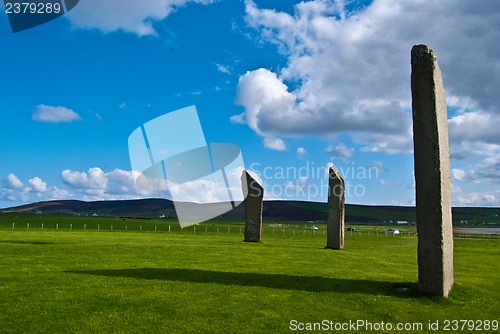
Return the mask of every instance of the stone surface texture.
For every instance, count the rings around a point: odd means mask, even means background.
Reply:
[[[418,287],[421,292],[447,297],[452,287],[454,279],[453,264],[453,241],[451,203],[450,170],[446,100],[445,92],[436,56],[433,50],[424,45],[415,45],[411,51],[411,83],[414,145],[414,159],[416,194],[416,212],[418,239]]]
[[[344,249],[344,224],[345,188],[344,181],[337,171],[334,167],[330,167],[329,172],[328,208],[327,233],[327,244],[324,248],[335,249]]]
[[[262,222],[263,200],[264,191],[260,185],[248,172],[244,170],[241,177],[243,194],[245,198],[244,201],[245,221],[244,242],[258,242],[261,240],[262,232]]]

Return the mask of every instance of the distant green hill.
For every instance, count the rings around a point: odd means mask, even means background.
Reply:
[[[133,217],[150,218],[162,216],[169,218],[176,218],[175,208],[172,201],[164,199],[139,199],[137,200],[98,201],[89,202],[70,200],[39,202],[0,210],[1,213],[53,214],[78,215],[94,215],[118,217]],[[263,219],[267,221],[312,222],[327,221],[327,203],[299,201],[264,201]],[[402,221],[415,222],[415,207],[395,206],[373,206],[346,204],[346,223],[377,223]],[[500,208],[466,207],[455,207],[453,211],[453,223],[466,222],[470,224],[479,223],[500,223]],[[216,220],[243,220],[244,214],[243,204],[220,216]]]

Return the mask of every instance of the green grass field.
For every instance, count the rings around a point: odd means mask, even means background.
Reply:
[[[445,320],[499,321],[499,301],[500,253],[499,240],[455,240],[455,285],[448,299],[420,295],[416,290],[417,273],[416,256],[417,238],[411,235],[386,236],[368,228],[360,235],[347,233],[344,251],[324,250],[326,240],[321,229],[314,232],[299,225],[274,229],[266,227],[262,243],[244,243],[237,224],[204,224],[181,231],[173,222],[62,217],[3,216],[0,225],[0,333],[290,333],[292,327],[326,320],[338,323],[361,320],[376,324],[422,324],[422,329],[410,332],[427,332],[429,322],[439,321],[440,330],[435,332],[444,332]],[[352,333],[365,332],[366,328],[361,327]],[[391,333],[408,333],[394,328]],[[461,330],[447,332],[466,333],[466,327]],[[11,220],[17,224],[13,230]]]

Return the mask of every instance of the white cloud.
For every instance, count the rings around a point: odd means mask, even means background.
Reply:
[[[478,163],[472,172],[475,177],[484,181],[488,183],[500,183],[500,154],[496,154],[483,160]]]
[[[464,170],[455,168],[451,170],[451,175],[453,179],[458,180],[460,181],[465,179],[466,178],[466,174]]]
[[[195,202],[199,203],[228,201],[228,189],[222,179],[215,177],[195,180],[179,184],[169,180],[148,178],[138,171],[131,171],[116,169],[110,172],[105,172],[96,166],[84,172],[65,170],[60,174],[64,183],[71,188],[76,197],[86,200],[115,199],[125,199],[145,197],[155,197],[172,199],[179,202]],[[238,187],[230,189],[234,200],[238,200],[242,195],[240,178],[243,168],[237,167],[226,171],[226,176],[229,183]]]
[[[282,139],[270,137],[265,137],[263,142],[265,147],[273,150],[280,151],[285,151],[286,149],[286,145]]]
[[[178,184],[170,182],[168,184],[171,195],[172,193],[172,198],[179,202],[209,203],[228,201],[228,192],[227,188],[224,184],[208,180],[199,179],[201,180],[197,180]]]
[[[230,117],[230,121],[233,123],[238,124],[246,124],[244,113],[239,114],[233,115]]]
[[[91,195],[104,196],[106,190],[108,185],[108,178],[103,171],[99,168],[95,167],[96,168],[91,168],[86,172],[80,172],[68,170],[62,170],[61,177],[64,183],[72,188],[80,190],[86,194]]]
[[[475,152],[479,152],[488,153],[495,149],[500,149],[500,131],[498,131],[498,124],[500,124],[500,114],[489,113],[482,110],[475,110],[462,113],[452,117],[449,122],[450,145],[454,145],[456,150],[471,149]]]
[[[305,148],[301,147],[300,147],[298,148],[297,149],[297,154],[298,158],[302,158],[307,155],[307,150]]]
[[[23,184],[15,174],[12,173],[7,176],[7,183],[8,187],[16,189],[20,189],[24,186]]]
[[[275,73],[265,69],[257,69],[259,70],[248,72],[239,78],[236,102],[245,107],[245,119],[247,124],[257,133],[261,135],[271,135],[274,133],[273,128],[269,128],[270,123],[275,124],[263,118],[266,116],[271,117],[275,112],[274,116],[279,118],[284,123],[292,121],[295,114],[293,108],[295,104],[296,97],[289,93],[287,87],[278,77]]]
[[[32,116],[32,119],[38,121],[52,123],[67,123],[81,119],[81,117],[71,109],[61,106],[49,106],[41,104],[37,106],[35,111]]]
[[[135,34],[140,36],[149,35],[157,35],[157,31],[154,28],[153,23],[161,21],[178,8],[190,3],[210,4],[216,1],[213,0],[121,0],[118,2],[114,0],[88,0],[82,1],[67,15],[72,24],[75,28],[90,29],[98,29],[105,33],[117,31],[123,31]]]
[[[44,192],[48,190],[47,185],[47,183],[42,180],[42,179],[38,177],[34,177],[34,178],[28,180],[28,182],[35,191],[40,192]]]
[[[66,199],[72,198],[71,197],[70,193],[64,189],[60,189],[54,186],[50,188],[41,178],[36,176],[28,180],[27,186],[25,185],[12,173],[8,175],[6,180],[0,184],[4,183],[4,187],[0,187],[0,202],[2,202],[4,206],[9,207],[8,203],[15,203],[12,205],[17,205],[23,203],[28,203],[45,200]]]
[[[215,64],[217,68],[218,71],[222,73],[224,73],[230,75],[231,73],[230,69],[226,66],[221,65],[219,64]]]
[[[500,191],[494,191],[492,192],[479,192],[461,193],[454,199],[454,204],[458,206],[496,206],[500,205]]]
[[[354,155],[354,150],[353,148],[349,148],[342,144],[340,144],[335,147],[329,147],[323,151],[326,154],[331,155],[333,160],[337,160],[338,159],[343,160],[347,160],[353,157]]]
[[[88,201],[145,198],[165,198],[177,201],[191,201],[200,203],[228,201],[228,189],[231,193],[233,200],[240,201],[244,198],[241,186],[241,178],[243,167],[239,166],[226,170],[226,177],[231,187],[227,188],[224,179],[219,175],[211,177],[178,184],[174,182],[143,177],[138,179],[142,174],[141,172],[118,169],[105,173],[100,167],[93,167],[83,172],[66,169],[61,172],[61,179],[67,189],[62,189],[48,185],[40,178],[35,176],[29,180],[26,186],[13,174],[9,174],[6,179],[0,183],[0,201],[20,203],[27,203],[44,200],[69,199],[75,199]],[[248,171],[260,184],[264,186],[262,179],[254,172]]]
[[[295,6],[294,15],[256,7],[253,1],[245,1],[247,23],[259,32],[262,40],[276,44],[279,50],[287,59],[287,65],[276,73],[263,69],[252,71],[240,77],[237,102],[245,108],[245,117],[249,126],[260,135],[316,135],[349,133],[357,143],[364,145],[363,151],[392,153],[411,152],[411,146],[410,52],[412,45],[424,42],[434,49],[438,56],[450,105],[463,104],[458,107],[478,107],[481,113],[461,118],[472,127],[489,118],[497,119],[500,85],[499,66],[500,46],[496,41],[500,40],[500,29],[496,29],[500,20],[500,3],[485,0],[473,3],[467,0],[447,0],[423,3],[419,0],[375,0],[365,8],[355,12],[346,12],[343,1],[320,0],[303,2]],[[498,141],[498,134],[490,131],[480,132],[480,127],[458,129],[454,124],[460,121],[460,115],[450,125],[450,136],[460,137],[465,130],[467,138],[476,136],[479,141]]]

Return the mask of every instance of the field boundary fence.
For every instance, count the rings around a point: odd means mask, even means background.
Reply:
[[[191,226],[183,228],[178,224],[174,223],[170,224],[164,223],[158,224],[147,222],[143,224],[135,223],[131,224],[123,223],[97,223],[93,222],[85,223],[75,223],[31,222],[0,222],[0,230],[38,230],[67,231],[88,231],[111,232],[142,232],[199,234],[224,235],[244,235],[244,225],[236,225],[226,226],[223,224],[203,224]],[[289,236],[326,237],[326,227],[316,229],[312,229],[306,226],[296,225],[288,225],[285,227],[273,227],[267,226],[263,227],[263,238],[267,235],[280,236]],[[360,229],[357,231],[345,231],[345,237],[364,237],[368,236],[391,237],[417,237],[416,231],[401,231],[397,235],[382,229]],[[500,234],[485,234],[461,233],[454,232],[454,239],[478,239],[483,240],[487,239],[500,240]]]

